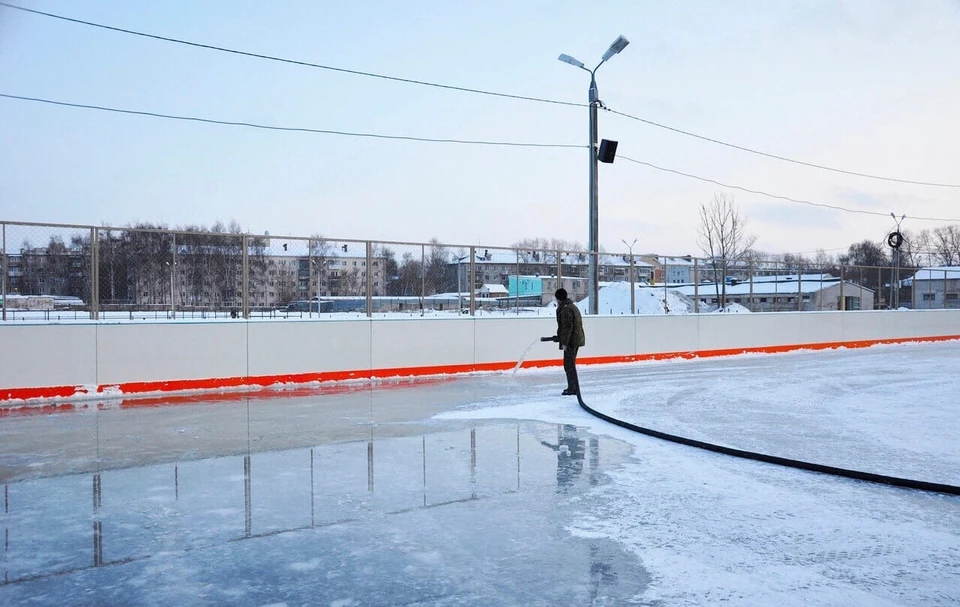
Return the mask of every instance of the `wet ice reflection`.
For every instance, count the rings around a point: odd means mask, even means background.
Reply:
[[[644,577],[636,559],[609,541],[573,539],[563,528],[574,515],[568,504],[602,481],[601,453],[610,461],[621,461],[628,452],[622,443],[594,436],[575,426],[520,422],[454,422],[384,428],[367,423],[356,430],[366,438],[263,451],[252,418],[246,428],[249,440],[227,424],[211,431],[234,434],[248,445],[238,453],[151,463],[168,457],[154,445],[162,441],[140,426],[144,465],[104,468],[104,460],[125,461],[132,456],[101,458],[105,436],[96,432],[91,472],[34,478],[27,472],[5,484],[3,579],[0,603],[40,596],[43,603],[71,600],[71,593],[82,587],[92,603],[132,596],[173,601],[191,585],[178,586],[176,571],[187,570],[206,584],[209,600],[243,603],[285,597],[313,603],[317,596],[351,598],[361,604],[382,604],[441,596],[455,604],[472,604],[480,597],[498,597],[510,604],[525,595],[533,603],[565,597],[577,603],[613,592],[624,599],[635,594]],[[235,595],[234,582],[217,568],[234,571],[231,575],[261,580]],[[469,571],[492,567],[499,572],[475,577]],[[217,452],[237,445],[231,440],[206,449]],[[124,412],[98,411],[89,414],[113,418]],[[177,424],[192,412],[181,410]]]

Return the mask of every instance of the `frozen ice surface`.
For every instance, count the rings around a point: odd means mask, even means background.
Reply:
[[[960,603],[960,497],[912,491],[731,458],[631,433],[585,414],[571,398],[561,398],[561,369],[489,374],[427,382],[380,382],[372,386],[271,393],[154,407],[126,403],[43,415],[12,413],[0,417],[0,477],[6,503],[0,519],[6,538],[0,583],[0,604],[620,605],[952,605]],[[827,351],[581,368],[584,397],[594,408],[644,426],[740,448],[885,474],[960,485],[960,342]]]

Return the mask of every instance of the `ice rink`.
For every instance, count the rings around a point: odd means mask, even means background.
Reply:
[[[167,399],[95,403],[0,412],[0,482],[4,490],[1,604],[420,605],[954,605],[960,603],[960,497],[860,482],[726,456],[638,435],[593,417],[562,396],[563,371],[556,368],[415,381],[392,381]],[[722,445],[868,472],[960,486],[960,341],[825,351],[580,367],[584,400],[599,411],[650,428]]]

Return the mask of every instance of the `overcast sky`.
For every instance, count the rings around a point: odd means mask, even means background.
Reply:
[[[229,0],[144,2],[41,0],[3,0],[77,19],[256,53],[422,81],[585,104],[590,75],[556,59],[563,52],[593,67],[620,33],[631,44],[597,71],[600,99],[613,110],[755,150],[840,169],[908,180],[960,185],[960,2],[953,0],[672,2],[519,0],[367,2]],[[122,225],[143,220],[173,226],[235,220],[249,232],[338,238],[504,245],[532,236],[588,243],[588,155],[586,149],[524,148],[399,141],[253,129],[101,112],[0,98],[0,220]],[[589,109],[481,95],[268,61],[138,37],[0,7],[0,93],[126,109],[268,125],[446,139],[586,145]],[[697,255],[698,208],[720,191],[734,197],[764,252],[844,251],[855,240],[880,240],[895,226],[889,212],[907,215],[903,228],[918,230],[960,219],[960,189],[905,184],[840,174],[753,155],[600,111],[599,137],[620,141],[616,163],[599,165],[600,245],[608,251],[627,251],[622,241],[640,240],[633,251]],[[746,188],[882,216],[819,208],[734,190],[629,162],[624,157]]]

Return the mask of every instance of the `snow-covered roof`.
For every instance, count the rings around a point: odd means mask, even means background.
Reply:
[[[932,280],[955,279],[960,278],[960,267],[956,266],[943,266],[939,267],[922,268],[917,271],[913,278],[917,280]]]
[[[490,293],[501,293],[506,294],[509,292],[507,288],[500,284],[496,283],[492,284],[484,284],[481,290],[484,290]]]
[[[841,279],[832,277],[821,280],[807,280],[807,275],[798,283],[796,279],[766,280],[759,281],[755,279],[751,287],[750,282],[739,282],[735,285],[727,284],[725,290],[727,296],[736,296],[740,295],[749,296],[751,292],[755,295],[783,295],[787,296],[798,293],[808,294],[817,292],[840,284]],[[701,283],[697,289],[700,296],[709,296],[716,293],[717,289],[714,283]],[[687,296],[693,296],[695,289],[693,285],[671,287]],[[845,287],[854,290],[863,290],[873,292],[873,290],[847,281],[843,281]]]
[[[630,267],[630,259],[627,255],[625,260],[623,256],[615,255],[601,255],[598,257],[599,261],[599,265],[603,266],[626,267]],[[640,259],[639,256],[634,256],[634,267],[641,267],[652,268],[653,265]]]
[[[673,266],[694,266],[694,261],[685,257],[659,257],[658,260],[660,265]]]
[[[838,280],[838,278],[828,273],[820,274],[790,274],[768,275],[761,276],[755,274],[752,279],[754,283],[763,282],[778,282],[795,281],[799,278],[805,281],[817,281]]]

